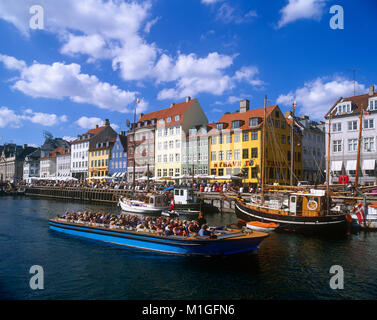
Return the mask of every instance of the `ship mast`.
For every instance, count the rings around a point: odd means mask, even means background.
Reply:
[[[327,210],[329,213],[330,207],[330,192],[329,188],[330,166],[330,153],[331,147],[330,149],[331,139],[330,140],[331,132],[330,134],[331,126],[331,118],[332,108],[329,113],[328,135],[328,148],[327,153],[328,157],[327,157],[326,176],[326,186],[327,204]]]
[[[264,194],[265,174],[265,150],[266,130],[266,123],[267,125],[266,116],[266,110],[267,100],[267,96],[265,96],[264,101],[264,118],[262,130],[263,130],[262,133],[263,134],[262,139],[262,155],[261,174],[261,184],[262,200],[262,204],[264,201]]]
[[[295,155],[294,148],[295,150],[294,131],[294,121],[295,113],[296,103],[294,100],[292,110],[292,116],[291,135],[291,157],[290,184],[292,187],[294,184],[294,173],[295,159]]]
[[[364,111],[363,106],[361,103],[360,121],[359,129],[358,144],[357,155],[356,172],[354,186],[357,187],[358,187],[359,166],[360,158],[360,150],[362,134],[362,119]]]

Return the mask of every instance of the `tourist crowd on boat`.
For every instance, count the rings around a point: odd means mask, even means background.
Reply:
[[[167,236],[173,235],[186,237],[193,236],[210,236],[211,233],[204,217],[200,215],[197,219],[189,221],[187,220],[180,220],[179,218],[161,217],[152,217],[144,216],[140,217],[135,215],[125,214],[116,215],[103,212],[97,212],[86,211],[82,212],[67,212],[62,216],[57,215],[57,219],[69,222],[109,228],[112,229],[117,229],[130,230],[142,232],[149,232]]]

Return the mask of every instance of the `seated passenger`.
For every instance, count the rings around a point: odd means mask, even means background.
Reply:
[[[202,224],[202,228],[199,231],[198,235],[201,236],[210,236],[211,234],[211,233],[208,229],[208,225],[204,224],[203,226]]]

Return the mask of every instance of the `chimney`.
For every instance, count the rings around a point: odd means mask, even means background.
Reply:
[[[170,106],[170,108],[174,106],[175,104],[173,101]]]
[[[374,85],[370,85],[369,88],[369,96],[373,96],[374,94]]]
[[[100,127],[98,126],[100,125],[96,124],[96,128]]]
[[[240,113],[241,113],[245,112],[249,110],[249,105],[250,101],[246,99],[242,100],[240,102]]]
[[[144,114],[142,113],[140,113],[138,119],[139,122]]]
[[[109,119],[105,119],[104,125],[106,126],[110,126],[110,123]]]
[[[186,97],[186,102],[189,102],[191,99],[191,97],[189,96]]]

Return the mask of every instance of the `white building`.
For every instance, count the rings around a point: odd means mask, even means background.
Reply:
[[[359,95],[346,98],[339,98],[332,108],[331,116],[330,145],[330,183],[338,183],[339,179],[339,175],[344,174],[348,175],[351,182],[355,181],[359,132],[360,126],[360,118],[361,108],[367,111],[362,118],[362,130],[360,150],[359,171],[358,184],[362,185],[377,184],[376,164],[377,154],[376,144],[377,134],[377,94],[374,90],[374,86],[370,86],[368,94]],[[328,132],[329,113],[325,115],[326,121],[326,133]],[[326,158],[328,157],[328,134],[326,134]]]
[[[66,149],[62,149],[62,153],[61,154],[57,154],[56,161],[56,177],[61,178],[70,178],[72,177],[71,172],[71,153],[70,148],[64,148]]]
[[[207,124],[208,120],[201,107],[197,99],[192,99],[188,96],[185,102],[175,104],[171,104],[170,108],[163,109],[157,116],[157,126],[155,136],[155,176],[160,177],[171,177],[183,175],[183,170],[186,153],[186,137],[189,133],[189,129],[197,126]]]

